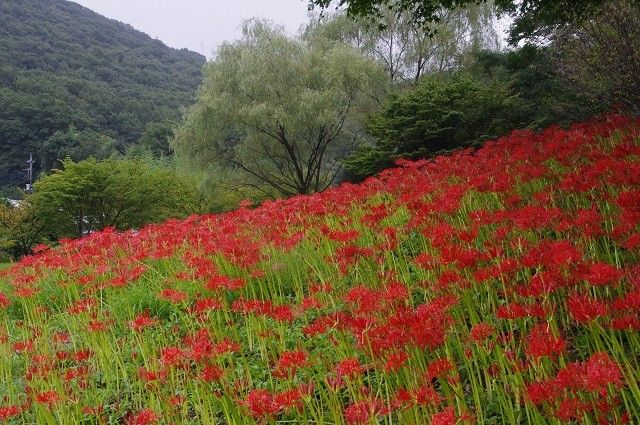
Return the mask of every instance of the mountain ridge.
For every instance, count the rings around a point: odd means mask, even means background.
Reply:
[[[65,0],[3,0],[0,7],[0,186],[23,183],[22,171],[25,153],[33,152],[39,160],[41,145],[56,132],[66,131],[72,126],[81,130],[91,130],[115,139],[121,151],[138,140],[148,125],[154,122],[174,122],[181,118],[181,109],[193,102],[206,58],[199,53],[170,47],[128,24],[105,17],[79,4]]]

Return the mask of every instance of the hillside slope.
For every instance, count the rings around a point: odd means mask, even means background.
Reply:
[[[80,130],[91,129],[116,139],[122,148],[138,139],[148,124],[155,121],[177,120],[180,116],[180,108],[191,103],[201,79],[201,69],[205,62],[205,57],[191,51],[173,49],[126,24],[108,19],[77,4],[64,0],[1,0],[0,5],[0,186],[24,181],[25,162],[30,151],[37,156],[44,141],[58,130],[66,131],[71,124]]]
[[[173,221],[123,233],[103,231],[27,258],[0,274],[0,380],[0,418],[22,423],[235,424],[401,424],[405,425],[546,424],[640,424],[640,120],[611,116],[565,129],[550,128],[539,134],[523,130],[478,149],[428,161],[407,162],[359,185],[346,184],[318,194],[264,203],[258,208]]]

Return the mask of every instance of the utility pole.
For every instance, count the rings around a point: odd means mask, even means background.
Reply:
[[[26,192],[31,194],[32,190],[33,178],[33,165],[35,161],[33,160],[33,156],[34,155],[30,154],[30,158],[27,162],[28,164],[28,168],[26,169],[28,177],[28,182],[26,186]]]

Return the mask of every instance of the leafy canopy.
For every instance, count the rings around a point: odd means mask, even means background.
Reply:
[[[388,78],[381,66],[350,46],[325,39],[300,40],[287,37],[282,30],[258,21],[246,23],[242,40],[220,46],[216,58],[205,67],[205,75],[197,103],[189,112],[173,143],[177,153],[204,167],[213,165],[233,171],[243,185],[259,188],[266,194],[289,195],[323,190],[335,180],[340,171],[339,159],[347,155],[362,136],[357,121],[358,116],[372,109],[383,95]]]
[[[579,21],[594,14],[606,0],[492,0],[500,10],[513,16],[514,20],[511,30],[512,41],[518,40],[543,34],[548,28],[567,23]],[[433,24],[438,23],[441,18],[440,12],[444,9],[453,10],[467,7],[474,4],[489,2],[489,0],[337,0],[309,0],[309,8],[319,7],[325,10],[335,3],[340,7],[344,7],[349,15],[356,18],[379,18],[384,10],[389,8],[397,12],[409,12],[415,21],[427,27],[433,28]]]
[[[78,237],[95,230],[111,227],[121,230],[139,227],[147,223],[158,222],[174,217],[183,217],[198,210],[198,195],[190,182],[168,168],[154,167],[142,161],[109,159],[101,161],[91,159],[75,162],[69,159],[63,161],[64,168],[39,179],[34,185],[35,193],[27,199],[34,204],[39,215],[47,220],[47,229],[54,233],[56,237],[67,236]]]

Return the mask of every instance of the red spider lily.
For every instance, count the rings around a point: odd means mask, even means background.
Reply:
[[[616,283],[623,277],[624,273],[623,271],[610,264],[601,262],[597,262],[589,265],[583,276],[584,279],[592,285],[597,286],[602,286]]]
[[[15,406],[4,406],[0,407],[0,421],[6,421],[21,414],[22,409],[18,406],[13,405]]]
[[[344,412],[344,417],[348,425],[362,425],[371,423],[371,420],[379,414],[382,414],[384,409],[382,403],[374,399],[375,400],[364,400],[355,402],[347,407]]]
[[[173,367],[183,365],[187,358],[187,353],[182,349],[178,347],[166,347],[161,350],[160,361],[163,365],[169,367]]]
[[[161,416],[157,414],[157,413],[150,409],[146,408],[134,414],[131,414],[126,420],[126,425],[150,425],[156,423],[161,419]]]
[[[165,380],[167,376],[167,372],[164,370],[156,371],[152,371],[145,368],[139,368],[138,371],[138,377],[146,383],[159,382]]]
[[[0,294],[0,308],[7,308],[11,303],[11,302],[7,296],[5,294],[1,293]]]
[[[144,329],[148,327],[152,326],[156,324],[156,320],[151,318],[148,310],[136,316],[133,320],[129,322],[129,326],[133,331],[139,332]]]
[[[35,400],[37,403],[46,405],[50,408],[61,401],[61,396],[56,391],[50,390],[48,391],[40,392],[35,394]]]
[[[200,373],[199,377],[202,381],[210,383],[215,381],[219,381],[223,377],[224,373],[223,369],[215,365],[206,365]]]
[[[245,403],[251,415],[255,418],[261,418],[274,415],[280,411],[281,407],[273,396],[267,391],[263,389],[256,389],[250,391],[247,395]]]
[[[485,340],[491,336],[495,331],[494,327],[487,323],[480,323],[473,326],[470,331],[470,339],[475,342],[479,343]]]
[[[353,377],[358,375],[362,373],[364,369],[360,362],[357,358],[348,358],[339,362],[335,368],[336,373],[338,377]]]
[[[307,365],[308,355],[305,351],[288,351],[281,354],[274,371],[274,376],[279,377],[289,377],[294,375],[299,368],[303,368]]]
[[[387,359],[384,365],[385,372],[394,372],[400,369],[406,362],[409,358],[409,356],[406,352],[402,351],[395,353],[391,354]]]
[[[548,324],[543,323],[535,326],[531,331],[527,339],[527,355],[537,359],[544,356],[554,358],[565,352],[567,344],[565,340],[559,337],[554,336]]]
[[[434,378],[442,378],[448,375],[454,368],[454,364],[450,360],[445,358],[433,360],[427,367],[427,372],[426,376],[428,380],[432,380]]]
[[[585,323],[596,319],[599,317],[607,315],[609,310],[608,305],[601,301],[589,297],[576,294],[572,294],[567,301],[567,306],[570,313],[574,320]]]
[[[188,298],[188,294],[182,291],[177,290],[170,288],[164,288],[158,296],[162,299],[170,302],[174,304],[178,304],[184,301]]]
[[[222,308],[222,304],[219,300],[212,298],[200,298],[195,301],[193,306],[191,307],[190,311],[196,314],[203,314],[209,311],[213,310],[217,310]]]

